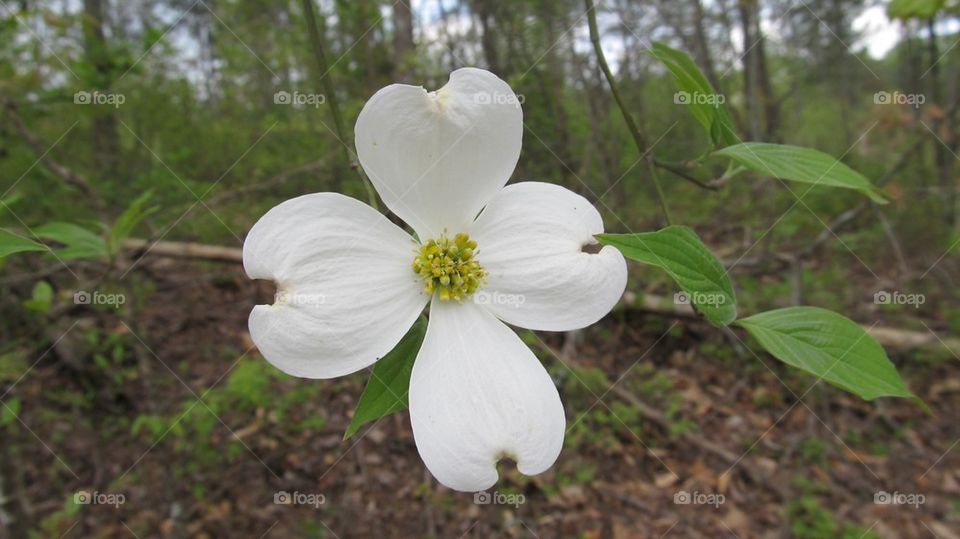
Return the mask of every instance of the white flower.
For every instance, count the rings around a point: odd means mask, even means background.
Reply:
[[[624,257],[611,246],[590,255],[581,249],[604,230],[600,215],[586,199],[564,188],[541,182],[520,182],[504,188],[519,158],[523,127],[520,103],[506,82],[483,70],[470,68],[453,71],[447,84],[435,93],[410,85],[393,84],[377,92],[363,108],[355,129],[359,160],[388,208],[414,229],[420,242],[371,207],[335,192],[304,195],[275,206],[254,225],[244,244],[244,266],[250,278],[274,280],[279,288],[275,304],[255,306],[248,321],[251,335],[266,360],[292,376],[329,379],[365,369],[393,348],[430,302],[428,331],[413,367],[409,390],[409,409],[416,445],[425,464],[441,483],[459,491],[476,491],[492,487],[498,478],[496,463],[505,456],[515,459],[520,472],[530,475],[548,470],[561,450],[565,429],[565,413],[552,379],[536,357],[506,324],[537,330],[566,331],[589,326],[607,313],[623,294],[627,275]]]

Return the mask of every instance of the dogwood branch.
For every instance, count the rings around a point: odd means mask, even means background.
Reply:
[[[597,26],[595,5],[592,0],[585,0],[590,37],[597,57],[598,63],[606,79],[612,94],[621,112],[628,129],[641,156],[646,162],[655,186],[660,206],[667,224],[671,224],[671,219],[654,160],[642,131],[630,113],[622,98],[615,80],[604,55]]]
[[[17,112],[16,106],[10,101],[1,98],[6,114],[14,128],[22,137],[43,165],[51,172],[65,183],[75,187],[84,193],[88,198],[94,210],[104,223],[110,223],[109,213],[102,199],[85,176],[64,166],[55,160],[50,154],[48,147],[32,132],[25,125]]]
[[[320,81],[324,89],[326,100],[330,109],[334,124],[335,134],[343,148],[347,161],[353,169],[357,171],[366,190],[369,204],[375,209],[379,210],[376,193],[371,182],[358,162],[353,157],[353,153],[348,144],[349,139],[345,136],[346,132],[336,96],[331,79],[331,69],[328,63],[319,27],[314,13],[313,0],[301,0],[313,54],[319,69]]]

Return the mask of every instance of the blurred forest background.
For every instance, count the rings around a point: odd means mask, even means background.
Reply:
[[[836,309],[876,332],[909,385],[934,411],[928,416],[907,400],[865,402],[768,358],[742,333],[718,331],[673,303],[673,286],[664,273],[634,266],[626,299],[601,324],[572,334],[522,333],[556,379],[569,417],[565,450],[551,471],[530,479],[503,465],[495,498],[479,499],[438,486],[418,458],[405,412],[384,419],[341,441],[367,373],[332,381],[294,380],[260,358],[245,329],[251,306],[272,301],[272,288],[247,280],[235,256],[247,230],[268,208],[295,195],[328,190],[366,199],[352,156],[352,128],[360,108],[376,90],[397,80],[438,89],[456,67],[475,66],[494,70],[524,100],[524,147],[514,179],[557,182],[584,195],[601,209],[609,232],[647,231],[664,225],[651,183],[591,50],[584,3],[574,0],[346,0],[250,2],[223,0],[0,0],[0,227],[19,236],[66,249],[0,258],[0,537],[799,537],[959,537],[960,528],[960,431],[954,413],[960,403],[960,306],[958,120],[960,101],[960,19],[957,2],[840,0],[605,0],[596,6],[601,40],[626,103],[651,142],[675,222],[693,226],[730,269],[744,313],[801,303]],[[880,207],[861,195],[746,175],[720,182],[722,163],[691,163],[710,147],[665,69],[647,52],[654,39],[688,52],[731,109],[739,138],[811,146],[835,156],[878,184],[892,203]],[[922,504],[884,504],[882,492],[923,495]],[[275,503],[283,492],[313,494],[324,503]],[[722,504],[683,503],[682,493],[722,495]],[[313,40],[306,7],[316,14]]]

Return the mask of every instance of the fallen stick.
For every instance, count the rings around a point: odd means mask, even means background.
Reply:
[[[941,339],[932,330],[924,332],[886,327],[860,325],[864,330],[886,348],[898,351],[906,351],[922,347],[942,347],[955,356],[960,358],[960,339],[949,337]],[[687,304],[676,304],[667,297],[645,293],[641,298],[629,291],[624,294],[622,302],[626,308],[664,316],[668,316],[689,319],[698,319],[702,318]]]
[[[142,239],[127,239],[123,245],[125,249],[135,256],[148,255],[236,263],[243,262],[242,249],[237,248],[186,242],[160,241],[154,242]],[[931,331],[922,332],[895,328],[860,325],[863,329],[886,348],[898,351],[906,351],[922,347],[942,347],[955,356],[960,357],[960,339],[954,338],[941,339]],[[659,315],[689,319],[698,319],[702,318],[687,304],[677,304],[665,296],[650,294],[639,295],[629,291],[624,294],[622,301],[624,308],[637,310]]]
[[[686,431],[678,434],[679,440],[674,440],[674,443],[681,441],[697,446],[703,451],[717,457],[731,467],[721,475],[728,475],[734,468],[739,467],[751,482],[759,486],[768,488],[770,492],[782,499],[787,499],[785,488],[780,483],[773,481],[750,459],[746,458],[748,454],[739,455],[709,440],[694,432]],[[637,409],[643,417],[665,431],[670,433],[672,424],[663,412],[647,404],[629,390],[618,385],[618,381],[610,382],[608,379],[608,389]],[[569,355],[562,351],[558,353],[543,341],[538,339],[538,346],[543,350],[565,365],[580,366],[575,357],[576,351]],[[602,397],[597,397],[598,401],[602,402]]]
[[[135,256],[142,256],[149,255],[226,262],[243,262],[242,249],[236,248],[185,242],[161,241],[152,241],[141,239],[128,239],[123,242],[123,248]]]

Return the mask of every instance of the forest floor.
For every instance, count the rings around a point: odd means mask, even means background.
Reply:
[[[143,263],[134,279],[144,289],[126,321],[107,311],[87,312],[54,330],[68,335],[15,386],[22,422],[6,426],[3,487],[15,514],[28,515],[36,537],[615,537],[959,537],[960,521],[960,425],[953,414],[960,406],[960,360],[892,355],[910,388],[931,406],[932,416],[907,400],[864,401],[752,351],[753,347],[698,321],[678,320],[634,310],[619,310],[573,339],[561,334],[521,333],[555,377],[567,411],[568,431],[563,452],[551,470],[533,478],[520,475],[511,463],[501,465],[501,479],[485,498],[451,491],[433,480],[417,455],[406,411],[384,418],[343,442],[342,435],[368,375],[364,372],[333,381],[296,379],[279,373],[258,355],[247,334],[246,319],[253,304],[270,302],[272,291],[264,284],[249,282],[238,265],[202,265],[160,258]],[[70,347],[94,356],[99,370],[77,369]],[[77,503],[76,493],[88,490],[94,503]],[[294,503],[274,503],[286,491]]]

